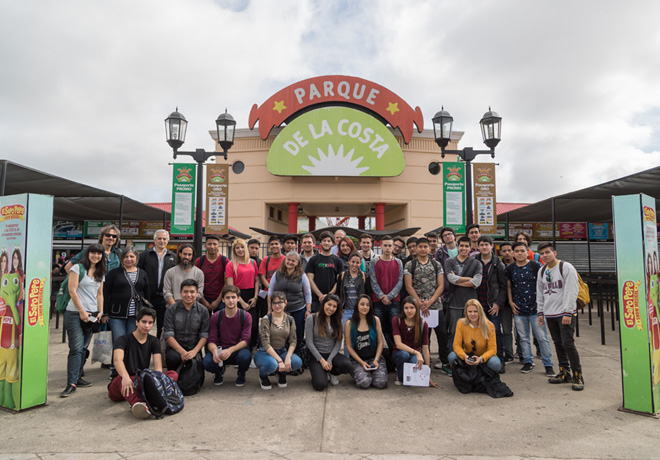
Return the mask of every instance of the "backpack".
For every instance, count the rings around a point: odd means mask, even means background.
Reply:
[[[590,301],[590,293],[588,285],[583,281],[579,273],[576,271],[578,279],[578,283],[579,289],[577,299],[577,304],[578,308],[583,309]],[[559,261],[559,268],[560,274],[564,279],[563,272],[563,261]],[[542,265],[541,270],[545,267]]]
[[[195,266],[201,270],[203,266],[206,259],[206,255],[202,255],[198,260],[198,265],[196,262]],[[219,259],[222,265],[222,273],[224,273],[226,265],[227,260],[225,256],[221,254],[219,257]]]
[[[433,258],[429,257],[429,262],[430,260],[432,264],[435,271],[436,277],[436,279],[439,274],[440,268],[440,264]],[[414,279],[415,272],[418,264],[418,262],[417,258],[415,258],[410,262],[412,262],[411,269],[411,274]]]
[[[536,275],[535,280],[537,279],[541,268],[545,267],[544,266],[534,261],[529,261],[530,265],[531,263],[532,272]],[[507,277],[508,280],[511,280],[513,275],[514,267],[516,266],[516,262],[514,261],[506,266],[505,270]]]
[[[68,288],[69,274],[61,284],[61,285],[56,296],[56,300],[55,307],[56,312],[61,313],[65,312],[69,302],[71,298]],[[78,283],[82,280],[86,272],[84,267],[82,264],[78,264],[80,273],[79,274]]]
[[[238,308],[238,312],[239,316],[241,329],[243,328],[245,317],[245,312],[242,308]],[[220,329],[222,323],[222,319],[225,309],[221,309],[218,314],[217,321],[217,327],[219,333]]]
[[[186,396],[193,395],[199,392],[205,380],[205,375],[200,352],[193,359],[183,362],[182,363],[177,370],[178,378],[177,383],[183,395]]]
[[[136,392],[145,402],[150,411],[157,419],[161,419],[165,415],[172,415],[181,411],[184,406],[184,397],[178,385],[168,376],[161,372],[150,369],[144,369],[137,372],[134,382],[134,388]]]

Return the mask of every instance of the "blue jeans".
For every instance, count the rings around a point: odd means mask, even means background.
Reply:
[[[520,339],[524,363],[534,364],[532,349],[530,338],[530,324],[533,335],[538,340],[542,360],[544,367],[553,367],[551,350],[551,346],[547,335],[547,331],[545,325],[541,326],[538,322],[538,313],[528,316],[515,315],[514,319]]]
[[[268,377],[268,375],[277,371],[279,367],[278,362],[261,347],[260,347],[255,354],[254,359],[255,364],[259,369],[260,378]],[[302,361],[300,357],[294,353],[291,355],[291,363],[292,371],[296,371],[302,367]],[[286,347],[275,351],[280,358],[284,361],[288,350]]]
[[[306,307],[300,309],[292,312],[286,313],[291,316],[294,320],[296,327],[297,341],[296,348],[297,352],[304,340],[305,321]]]
[[[496,356],[492,356],[486,363],[489,368],[495,372],[499,372],[502,366],[500,359]],[[455,360],[459,360],[458,355],[453,351],[449,353],[448,359],[450,364]]]
[[[131,316],[126,319],[113,318],[109,318],[109,325],[111,332],[112,330],[113,345],[119,337],[133,332],[137,329],[136,318],[135,316]]]
[[[400,314],[400,301],[392,301],[391,305],[385,305],[381,302],[373,302],[374,310],[374,314],[380,319],[383,335],[388,339],[390,344],[393,343],[393,339],[392,320]]]
[[[239,350],[233,353],[223,362],[223,366],[220,366],[213,361],[213,355],[207,351],[202,363],[205,370],[215,374],[223,374],[227,365],[238,365],[238,375],[245,375],[248,369],[252,359],[251,351],[247,347]]]
[[[345,326],[346,321],[350,320],[352,318],[354,311],[354,309],[347,309],[345,308],[342,313],[342,327]]]
[[[85,361],[84,355],[91,341],[93,333],[89,328],[82,329],[79,312],[65,311],[64,320],[64,325],[68,334],[69,352],[67,362],[67,385],[76,384],[81,375]]]
[[[417,363],[417,356],[413,355],[406,351],[398,350],[393,353],[392,357],[396,367],[397,371],[398,380],[403,382],[404,370],[404,363]]]

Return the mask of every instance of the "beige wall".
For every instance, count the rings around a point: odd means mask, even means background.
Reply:
[[[229,152],[229,163],[239,160],[246,164],[243,174],[235,174],[230,171],[230,184],[228,214],[230,226],[242,232],[256,234],[249,227],[255,227],[283,233],[288,232],[288,202],[299,202],[303,209],[303,216],[369,216],[374,203],[385,202],[385,229],[401,229],[411,227],[422,227],[420,233],[442,226],[442,174],[433,177],[428,171],[428,164],[432,161],[442,162],[439,147],[435,144],[432,131],[415,132],[410,144],[405,145],[398,131],[392,131],[402,147],[407,165],[400,176],[383,178],[337,177],[284,177],[270,174],[266,167],[266,158],[269,148],[279,131],[274,129],[267,141],[260,138],[257,130],[240,129],[236,132],[235,143]],[[448,148],[455,149],[463,133],[456,133]],[[455,155],[448,155],[445,161],[455,161]],[[221,164],[225,160],[219,155],[215,160]],[[274,207],[274,218],[270,217],[270,206]],[[278,221],[278,210],[282,212]]]

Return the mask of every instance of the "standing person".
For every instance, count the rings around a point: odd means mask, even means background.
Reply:
[[[491,238],[487,236],[481,236],[478,240],[478,245],[480,254],[475,257],[482,264],[482,279],[480,284],[477,289],[477,297],[480,302],[485,308],[488,320],[492,322],[495,328],[497,345],[497,353],[498,357],[502,363],[501,372],[504,373],[504,353],[500,310],[506,301],[507,297],[507,283],[504,265],[499,258],[493,254],[493,242]]]
[[[256,262],[250,258],[247,246],[244,240],[240,239],[236,239],[232,245],[232,260],[227,264],[226,271],[226,286],[237,286],[240,290],[240,294],[237,300],[238,306],[244,310],[250,312],[251,320],[251,340],[248,341],[248,345],[252,347],[256,346],[258,339],[258,321],[261,316],[267,312],[261,311],[258,301],[257,303],[260,282]]]
[[[64,317],[64,324],[68,335],[69,345],[69,352],[67,362],[67,387],[61,392],[60,397],[68,397],[79,387],[88,387],[93,384],[81,378],[85,360],[84,356],[93,334],[93,322],[99,321],[103,315],[103,284],[106,271],[104,247],[99,244],[93,244],[85,250],[81,262],[74,265],[71,269],[72,276],[69,277],[68,290],[71,297],[67,306]],[[81,272],[84,276],[79,280]]]
[[[410,296],[403,299],[402,313],[396,318],[392,319],[392,326],[394,333],[394,344],[393,359],[396,365],[397,371],[394,383],[396,385],[402,385],[404,377],[404,363],[409,363],[416,364],[420,371],[425,363],[430,369],[429,332],[427,322],[422,321],[419,305],[416,299]],[[439,388],[439,386],[430,379],[429,384],[434,387]]]
[[[180,284],[180,295],[181,299],[167,309],[165,316],[164,337],[167,347],[165,357],[166,365],[169,370],[177,370],[181,363],[193,359],[199,354],[201,359],[201,350],[207,343],[210,325],[209,319],[210,317],[208,309],[198,301],[198,287],[196,281],[187,278]]]
[[[301,242],[301,254],[303,271],[306,271],[307,264],[312,257],[316,254],[318,254],[318,250],[315,249],[316,239],[312,233],[306,233],[302,235]]]
[[[408,238],[406,242],[406,246],[408,251],[408,256],[403,259],[403,265],[404,265],[409,262],[413,259],[416,258],[417,254],[416,250],[417,238],[413,236],[413,237]]]
[[[249,257],[254,260],[259,267],[261,260],[259,256],[260,252],[261,245],[258,239],[253,238],[247,242],[248,248]]]
[[[429,232],[424,236],[427,238],[429,245],[429,256],[433,258],[434,258],[436,253],[438,250],[438,234],[434,232]]]
[[[330,384],[334,386],[339,384],[339,375],[350,373],[352,367],[349,358],[339,353],[342,341],[342,315],[339,305],[339,298],[332,293],[324,298],[321,307],[317,313],[308,316],[305,323],[306,346],[314,358],[309,365],[311,376],[312,386],[317,391],[321,391],[327,388],[328,382],[328,372],[330,376]]]
[[[407,263],[404,269],[404,278],[407,292],[415,301],[414,309],[420,309],[422,318],[429,316],[429,311],[434,310],[438,312],[438,326],[434,328],[439,350],[439,360],[434,367],[449,375],[453,374],[448,359],[448,338],[447,331],[441,298],[444,288],[444,276],[441,264],[429,256],[430,246],[427,239],[423,237],[417,240],[417,258]],[[426,342],[430,344],[430,337],[427,337]],[[425,322],[426,331],[430,332]]]
[[[343,230],[339,229],[335,231],[334,236],[334,244],[331,248],[331,253],[334,255],[338,255],[339,249],[339,244],[341,240],[345,237],[346,237],[346,232]]]
[[[121,240],[120,231],[118,227],[112,224],[103,227],[99,233],[98,244],[101,244],[104,250],[105,260],[105,265],[107,272],[120,266],[120,258],[121,250],[118,248]],[[80,263],[84,256],[84,251],[83,251],[72,257],[65,267],[66,272],[68,273],[74,265]]]
[[[136,418],[143,419],[149,418],[151,414],[146,404],[135,390],[133,382],[139,370],[148,369],[153,358],[153,369],[158,372],[163,372],[160,340],[150,333],[156,318],[156,312],[150,308],[144,308],[136,317],[137,325],[134,331],[119,338],[113,352],[113,363],[118,373],[108,386],[108,398],[115,402],[128,401],[132,413]],[[171,370],[164,373],[174,381],[179,380],[176,372]]]
[[[165,273],[163,284],[163,290],[165,302],[169,306],[180,300],[180,290],[178,288],[185,279],[192,279],[196,281],[199,287],[198,294],[198,300],[202,300],[204,293],[204,272],[192,264],[195,256],[193,245],[189,243],[185,243],[178,247],[178,260],[177,264]]]
[[[298,331],[296,324],[291,316],[285,313],[287,302],[284,292],[275,291],[271,297],[271,304],[272,312],[260,319],[259,331],[261,345],[254,357],[255,366],[259,369],[260,385],[263,390],[270,390],[272,386],[268,376],[273,372],[278,372],[278,387],[287,387],[286,373],[297,372],[302,366],[302,359],[294,353],[298,342],[297,337],[303,334],[302,330]],[[293,251],[289,253],[297,254]]]
[[[352,240],[348,237],[345,237],[340,240],[339,245],[339,250],[336,255],[339,256],[345,265],[348,260],[348,256],[352,253],[357,251]]]
[[[367,275],[370,275],[371,266],[377,260],[378,256],[373,252],[372,248],[373,244],[373,240],[371,235],[364,233],[359,238],[360,251],[359,253],[364,263],[364,270]]]
[[[387,385],[387,368],[382,354],[383,346],[383,336],[380,319],[374,315],[374,310],[369,296],[363,295],[358,298],[358,304],[351,319],[347,321],[344,327],[344,333],[346,337],[346,348],[350,356],[351,374],[358,388],[366,389],[372,386],[383,390]]]
[[[454,340],[454,334],[458,320],[462,317],[465,309],[465,305],[468,300],[477,299],[477,289],[481,284],[483,270],[480,263],[469,255],[470,251],[470,240],[464,236],[459,238],[458,243],[459,254],[455,257],[447,260],[445,274],[450,284],[450,288],[447,297],[448,309],[449,313],[448,320],[448,337],[450,345]]]
[[[399,259],[403,261],[405,259],[404,252],[404,248],[406,247],[405,242],[401,237],[398,236],[393,238],[393,253],[394,257]]]
[[[211,313],[219,308],[221,303],[221,291],[225,284],[225,269],[228,261],[226,257],[220,253],[220,243],[218,235],[207,235],[205,243],[206,254],[195,259],[194,265],[202,271],[204,275],[204,295],[200,300],[201,304],[208,308]]]
[[[393,343],[393,338],[391,326],[393,318],[399,315],[400,311],[400,291],[403,285],[403,263],[398,259],[394,258],[393,253],[393,240],[391,236],[385,235],[381,241],[382,255],[373,265],[370,276],[373,306],[375,314],[380,320],[384,333],[389,344]]]
[[[514,323],[512,309],[507,299],[500,311],[504,353],[504,363],[513,362],[514,358],[513,341],[513,331]],[[505,242],[500,243],[499,255],[506,269],[509,265],[515,262],[513,255],[512,242],[505,241]]]
[[[466,235],[469,239],[470,243],[470,257],[475,257],[480,253],[478,245],[478,241],[481,236],[480,229],[479,225],[475,223],[467,227],[466,231]]]
[[[446,263],[449,258],[456,257],[458,254],[458,250],[455,233],[453,229],[449,227],[441,228],[440,237],[444,244],[435,252],[435,259],[441,263],[444,272],[446,273]],[[445,301],[450,289],[448,278],[445,275],[444,280],[444,291],[443,296]]]
[[[310,283],[307,275],[303,273],[300,256],[294,250],[286,254],[285,261],[272,276],[268,294],[268,311],[270,312],[272,308],[272,297],[274,292],[280,292],[284,293],[286,300],[286,313],[290,315],[295,321],[296,330],[299,331],[296,345],[298,348],[303,341],[304,322],[306,317],[311,311],[311,292]]]
[[[269,256],[263,259],[259,267],[259,277],[264,290],[268,290],[272,275],[276,272],[284,261],[284,256],[281,251],[281,245],[280,236],[272,235],[269,239]]]
[[[213,384],[217,386],[224,384],[224,375],[227,365],[238,365],[237,377],[234,386],[241,387],[245,385],[245,376],[250,364],[252,357],[249,347],[252,328],[252,316],[245,313],[245,311],[238,308],[240,291],[237,286],[227,285],[223,288],[222,295],[225,308],[217,311],[211,316],[208,340],[208,350],[203,360],[203,366],[205,370],[215,375]]]
[[[284,238],[282,242],[283,243],[282,254],[286,254],[289,252],[297,252],[298,236],[293,234],[287,234]]]
[[[576,347],[574,338],[577,319],[577,297],[579,288],[577,272],[572,264],[557,259],[555,248],[551,242],[540,243],[538,247],[541,258],[545,265],[539,273],[537,280],[537,299],[538,321],[541,326],[547,321],[549,330],[554,343],[559,364],[559,372],[556,376],[549,379],[549,383],[572,383],[572,390],[581,391],[584,387],[584,382],[579,354]],[[571,368],[573,372],[571,379]]]
[[[337,284],[337,290],[340,301],[339,303],[342,320],[342,325],[352,317],[354,309],[360,296],[366,293],[366,288],[367,278],[364,272],[360,270],[361,258],[357,252],[353,252],[348,259],[348,270],[343,271],[338,275]]]
[[[554,376],[554,372],[551,353],[551,349],[545,326],[539,324],[538,319],[536,295],[537,278],[541,265],[527,259],[527,248],[524,242],[516,242],[514,250],[515,263],[508,265],[506,271],[509,303],[515,315],[514,318],[520,339],[524,364],[521,370],[522,373],[528,373],[534,368],[534,362],[530,337],[530,326],[534,336],[538,342],[541,350],[542,361],[546,371],[546,375],[550,377]]]
[[[535,253],[535,252],[531,250],[532,240],[531,236],[523,231],[516,233],[514,238],[516,242],[522,242],[526,245],[527,251],[527,256],[528,260],[532,260],[538,263],[543,264],[539,253]]]
[[[312,299],[311,312],[316,312],[320,307],[320,303],[327,294],[335,293],[337,275],[344,270],[344,263],[339,257],[331,253],[331,248],[333,240],[331,232],[323,232],[320,236],[320,242],[321,252],[313,256],[309,261],[305,271],[309,279],[312,292]]]
[[[149,282],[149,293],[150,297],[148,299],[156,311],[157,336],[161,337],[166,306],[163,290],[163,285],[165,273],[175,265],[175,254],[167,248],[169,237],[169,233],[163,229],[159,229],[154,234],[154,247],[141,253],[138,260],[138,267],[146,272]]]
[[[501,362],[496,355],[496,347],[495,330],[493,324],[487,319],[483,309],[478,300],[474,299],[469,299],[465,306],[464,317],[457,322],[454,338],[453,349],[449,356],[449,360],[453,363],[456,359],[460,359],[471,365],[476,365],[484,363],[495,372],[499,372],[501,367]]]

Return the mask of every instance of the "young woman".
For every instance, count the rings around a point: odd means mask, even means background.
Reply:
[[[340,240],[337,255],[343,260],[345,264],[349,261],[350,256],[357,251],[353,242],[349,237],[345,237]],[[364,261],[361,259],[360,270],[364,272],[365,268]]]
[[[287,300],[286,313],[292,316],[296,324],[296,330],[300,331],[297,341],[298,347],[303,341],[304,322],[311,305],[312,298],[310,284],[307,275],[303,273],[300,256],[294,250],[287,253],[284,261],[273,275],[270,282],[268,293],[269,296],[268,301],[270,306],[272,299],[273,292],[283,292]]]
[[[24,274],[22,264],[22,259],[20,251],[17,247],[13,252],[12,259],[12,266],[11,273],[18,273],[22,280],[24,276]]]
[[[477,365],[485,362],[487,366],[495,372],[499,372],[501,368],[501,363],[499,359],[496,355],[497,349],[494,325],[486,317],[482,306],[478,300],[474,299],[470,299],[466,303],[464,310],[464,317],[457,322],[455,335],[453,345],[453,350],[448,357],[449,363],[453,363],[454,360],[460,359],[471,365]]]
[[[387,370],[385,362],[382,357],[383,343],[382,329],[379,318],[374,315],[373,307],[370,297],[362,294],[358,299],[358,303],[352,318],[346,322],[344,330],[346,337],[346,348],[349,353],[352,367],[351,374],[359,388],[366,389],[372,386],[381,389],[387,387]]]
[[[91,387],[91,383],[86,381],[81,378],[84,362],[84,354],[91,340],[93,332],[91,322],[98,321],[103,315],[103,284],[106,270],[103,246],[95,243],[86,250],[81,264],[74,265],[71,269],[68,284],[68,288],[71,298],[65,311],[64,324],[68,335],[69,349],[67,364],[67,386],[60,396],[68,397],[79,387]],[[80,281],[81,265],[84,270],[84,275]]]
[[[328,371],[330,374],[330,383],[335,386],[339,384],[338,375],[350,373],[352,367],[349,358],[339,353],[342,340],[342,316],[339,306],[339,298],[333,294],[329,294],[323,299],[321,307],[318,312],[307,317],[305,325],[305,338],[307,347],[314,358],[309,365],[313,388],[318,391],[326,390],[328,383]]]
[[[343,307],[342,320],[342,324],[352,317],[359,296],[366,293],[366,275],[359,269],[363,261],[358,252],[352,252],[348,259],[348,269],[338,275],[337,281],[337,285],[340,298],[340,306]]]
[[[260,372],[260,385],[263,390],[270,390],[272,386],[268,377],[272,372],[278,372],[278,387],[287,387],[286,377],[287,373],[299,370],[302,365],[302,360],[294,353],[297,342],[296,325],[292,317],[284,313],[287,305],[286,295],[282,292],[277,291],[272,294],[271,299],[272,312],[260,319],[259,332],[261,344],[254,357],[254,361]]]
[[[239,306],[246,311],[249,311],[252,317],[252,330],[250,347],[255,348],[258,340],[259,314],[258,309],[256,308],[259,289],[259,283],[258,268],[256,262],[250,258],[246,242],[241,239],[236,239],[232,245],[232,260],[228,262],[225,269],[226,285],[232,286],[236,286],[240,289]]]
[[[427,323],[421,319],[419,306],[416,299],[411,296],[407,296],[403,301],[403,305],[401,314],[392,320],[392,324],[394,340],[393,359],[397,370],[397,374],[394,381],[395,385],[401,385],[403,381],[404,371],[404,363],[416,363],[419,370],[425,364],[430,367],[429,336]],[[430,386],[439,387],[430,378]]]

